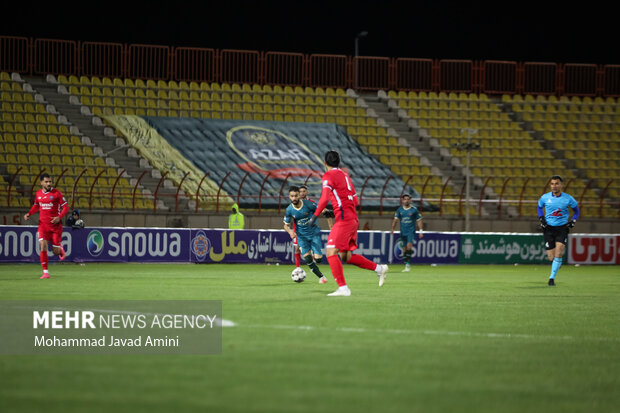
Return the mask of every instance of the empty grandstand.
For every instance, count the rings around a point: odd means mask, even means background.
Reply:
[[[60,68],[64,53],[58,42],[0,37],[0,43],[13,49],[33,48],[47,51],[49,58],[32,71],[27,53],[17,62],[2,62],[1,92],[2,116],[0,125],[2,152],[0,205],[11,209],[28,206],[40,172],[47,171],[55,175],[74,206],[94,210],[147,210],[179,213],[227,210],[232,201],[257,212],[281,209],[286,184],[305,182],[317,187],[317,177],[322,170],[321,157],[326,149],[340,149],[360,192],[363,212],[383,214],[385,208],[392,209],[403,192],[411,193],[427,214],[451,217],[519,218],[533,215],[532,203],[546,188],[549,176],[558,173],[566,177],[568,191],[574,194],[583,206],[585,216],[616,220],[620,215],[620,183],[615,179],[620,157],[620,109],[613,80],[619,73],[613,65],[595,72],[568,65],[554,65],[555,73],[570,73],[578,81],[591,75],[606,80],[607,90],[596,89],[560,94],[574,88],[566,75],[564,84],[527,82],[531,79],[547,79],[549,64],[524,64],[525,78],[513,78],[514,62],[441,61],[438,66],[426,59],[399,59],[331,56],[178,48],[130,45],[84,43],[75,51],[89,61],[80,68]],[[147,63],[116,64],[120,55],[143,55]],[[458,73],[472,71],[486,74],[484,85]],[[449,77],[452,86],[435,83],[437,70]],[[279,155],[266,155],[266,141],[280,147]],[[200,72],[195,62],[215,61]],[[476,150],[463,151],[463,143],[470,139]],[[99,49],[109,54],[107,59],[91,52]],[[246,133],[240,146],[230,141]],[[237,70],[242,64],[256,69],[243,72]],[[355,62],[356,77],[353,85],[351,61]],[[166,68],[153,62],[169,59]]]

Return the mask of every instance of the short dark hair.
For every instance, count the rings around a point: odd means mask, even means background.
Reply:
[[[325,162],[328,166],[333,167],[338,167],[340,164],[340,156],[338,152],[334,151],[327,151],[325,155]]]
[[[42,173],[40,179],[41,181],[46,178],[50,178],[51,180],[51,176],[47,173]]]
[[[299,189],[303,189],[302,188],[307,190],[308,189],[307,185],[303,184],[299,186]]]
[[[551,178],[551,180],[560,180],[558,181],[563,182],[563,178],[559,175],[553,175]]]
[[[402,198],[408,197],[411,198],[411,197],[408,193],[404,193],[401,197]]]
[[[299,187],[297,186],[290,186],[289,189],[289,193],[292,192],[299,192]]]

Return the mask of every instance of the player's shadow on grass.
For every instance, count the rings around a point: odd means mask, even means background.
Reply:
[[[518,289],[552,289],[555,287],[551,287],[546,284],[547,283],[541,283],[537,282],[535,283],[531,283],[527,285],[522,285],[515,287]]]

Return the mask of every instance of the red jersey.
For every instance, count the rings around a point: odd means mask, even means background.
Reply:
[[[66,215],[69,209],[68,205],[63,194],[55,188],[51,188],[51,191],[46,192],[42,189],[36,192],[34,204],[28,214],[31,215],[40,210],[39,227],[50,229],[54,229],[62,228],[61,221],[56,224],[52,224],[51,220],[57,216],[61,219]]]
[[[322,180],[322,193],[315,214],[318,216],[325,208],[330,200],[334,211],[335,222],[342,221],[358,221],[356,210],[359,201],[353,183],[350,178],[345,172],[338,168],[332,168],[323,175]]]

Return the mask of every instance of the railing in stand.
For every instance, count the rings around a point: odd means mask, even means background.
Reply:
[[[367,176],[362,186],[361,191],[359,197],[359,213],[361,216],[362,212],[362,206],[363,194],[367,184],[369,180],[370,179],[374,176],[370,175],[368,176]]]
[[[423,185],[423,187],[420,196],[419,206],[419,210],[422,211],[423,209],[423,204],[425,191],[428,184],[431,178],[431,175],[428,175]]]
[[[584,196],[588,189],[590,189],[591,185],[592,185],[593,181],[591,178],[588,182],[581,195],[578,204],[581,205],[582,205]]]
[[[249,175],[251,173],[248,171],[247,170],[241,181],[239,187],[237,195],[237,202],[238,206],[240,204],[242,187],[243,187],[245,181]]]
[[[402,188],[399,198],[399,203],[402,198],[405,192],[407,186],[412,178],[413,178],[412,175],[409,175]]]
[[[500,194],[498,205],[498,218],[501,219],[502,217],[502,203],[504,194],[508,183],[511,179],[509,176],[508,178],[504,180]]]
[[[383,186],[380,198],[380,202],[379,213],[380,216],[383,215],[383,201],[386,187],[389,182],[393,177],[391,174],[390,176],[388,176]]]
[[[603,205],[606,193],[607,193],[608,189],[613,182],[613,179],[610,179],[605,187],[602,192],[600,197],[599,210],[599,218],[603,218]]]
[[[175,212],[178,212],[178,205],[179,195],[184,181],[190,173],[191,172],[186,172],[180,182],[179,182],[175,196]]]
[[[72,197],[71,210],[76,209],[74,208],[75,204],[76,196],[75,197],[76,192],[76,188],[80,178],[82,177],[87,170],[87,168],[84,168],[80,173],[76,179],[75,178],[74,184],[72,190]]]
[[[224,184],[226,180],[227,180],[231,173],[232,172],[228,171],[222,180],[219,186],[217,194],[216,203],[216,213],[219,212],[220,199],[220,195]]]
[[[260,192],[259,193],[258,211],[259,215],[261,213],[262,205],[262,198],[264,186],[267,180],[270,176],[271,175],[271,171],[269,171],[263,180],[261,184]]]
[[[64,168],[61,172],[59,176],[56,178],[56,182],[60,182],[60,180],[64,177],[65,173],[70,169],[68,168]]]
[[[282,213],[281,212],[281,208],[282,192],[291,174],[289,173],[288,173],[283,181],[279,191],[278,202],[278,214]]]
[[[443,204],[445,191],[449,182],[452,180],[452,176],[449,176],[446,180],[442,187],[442,190],[439,202],[439,215],[442,216],[443,214]]]
[[[168,171],[166,171],[161,177],[158,183],[155,191],[153,195],[154,197],[154,203],[153,212],[156,212],[157,208],[157,202],[158,192],[168,173]]]
[[[137,180],[136,184],[134,186],[132,193],[132,211],[135,211],[135,204],[137,189],[141,181],[145,175],[147,171],[145,171],[147,170],[143,171]]]
[[[197,214],[199,207],[199,200],[200,190],[201,186],[204,181],[210,174],[210,172],[207,172],[202,178],[198,185],[196,192],[195,199],[196,204],[195,207],[195,211]]]
[[[23,168],[23,166],[19,166],[19,167],[16,171],[11,178],[9,182],[7,197],[7,206],[9,206],[10,208],[11,202],[10,204],[11,198],[11,189],[13,188],[13,184],[16,178],[19,173]]]
[[[110,211],[113,211],[114,209],[114,197],[116,188],[122,176],[126,171],[125,169],[122,169],[120,173],[117,176],[113,185],[111,192],[111,200]]]
[[[89,190],[89,211],[92,210],[92,201],[93,191],[96,184],[101,175],[105,172],[105,169],[102,169],[98,174],[93,181]]]
[[[528,182],[529,184],[530,179],[528,176],[525,181],[522,187],[519,198],[518,211],[518,213],[519,219],[522,215],[522,210],[523,198]]]
[[[478,217],[480,218],[482,214],[482,205],[484,194],[484,190],[485,190],[487,186],[489,181],[490,181],[491,177],[487,177],[482,188],[481,187],[480,194],[478,208]]]
[[[466,182],[464,182],[460,192],[459,201],[459,217],[462,217],[463,215],[463,198],[466,186]],[[467,206],[468,208],[468,205]]]

